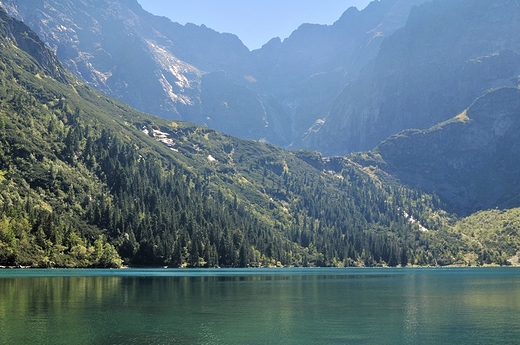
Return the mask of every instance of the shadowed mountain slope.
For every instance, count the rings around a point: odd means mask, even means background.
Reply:
[[[372,152],[372,161],[363,164],[375,164],[409,186],[419,187],[423,190],[436,193],[448,206],[451,211],[466,215],[480,210],[494,208],[508,208],[520,206],[520,183],[519,179],[520,167],[520,90],[516,88],[502,88],[488,93],[478,99],[467,109],[454,118],[425,130],[406,130],[383,141]],[[360,158],[359,154],[353,156]]]
[[[516,34],[520,29],[520,7],[516,1],[502,0],[489,1],[447,0],[438,0],[413,8],[405,26],[383,42],[380,50],[373,63],[367,66],[356,81],[349,84],[337,99],[323,126],[306,139],[303,146],[321,151],[325,154],[343,154],[347,152],[371,149],[386,137],[408,128],[424,129],[446,120],[460,112],[489,89],[503,86],[516,88],[520,71],[520,38]]]

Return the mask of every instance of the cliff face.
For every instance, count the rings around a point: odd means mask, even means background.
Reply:
[[[66,81],[66,72],[61,66],[55,55],[46,47],[44,42],[25,24],[21,21],[15,20],[6,13],[4,9],[0,8],[0,20],[2,24],[1,32],[2,34],[2,39],[6,39],[10,40],[20,49],[24,51],[34,58],[37,61],[47,74],[55,79],[63,82]]]
[[[379,144],[373,152],[378,165],[384,170],[397,177],[406,184],[436,193],[447,203],[452,211],[465,215],[481,209],[513,207],[520,205],[520,90],[516,88],[502,88],[486,94],[475,101],[469,108],[450,120],[425,130],[407,130],[391,137]]]
[[[195,68],[178,60],[158,43],[159,39],[151,26],[147,26],[134,12],[135,7],[130,7],[123,2],[97,0],[90,1],[2,1],[2,5],[7,9],[10,14],[23,20],[37,32],[40,36],[56,53],[65,66],[82,79],[107,94],[119,98],[140,109],[162,115],[169,113],[178,114],[185,104],[198,102],[191,93],[199,87],[201,73]],[[150,36],[146,37],[142,34],[145,25]],[[169,70],[167,65],[176,64]]]
[[[520,70],[520,37],[515,34],[520,28],[520,7],[516,1],[487,1],[437,0],[412,9],[406,25],[384,41],[375,60],[364,69],[358,79],[347,85],[335,102],[330,113],[321,129],[308,138],[302,145],[329,154],[340,154],[351,151],[370,149],[386,137],[407,128],[427,128],[447,119],[455,113],[459,113],[487,90],[501,86],[516,87]]]

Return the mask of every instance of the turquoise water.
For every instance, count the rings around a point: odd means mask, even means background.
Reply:
[[[520,343],[520,269],[511,268],[395,269],[232,269],[194,270],[178,269],[66,270],[0,270],[0,343],[5,344],[511,344]]]

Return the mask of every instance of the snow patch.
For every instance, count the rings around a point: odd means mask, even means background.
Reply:
[[[166,146],[175,151],[178,152],[177,150],[173,148],[175,145],[175,143],[173,139],[169,138],[170,134],[162,131],[153,129],[152,131],[152,135],[157,141],[162,143]],[[146,127],[143,127],[141,131],[147,135],[150,135],[150,131]]]
[[[405,211],[403,211],[403,214],[408,221],[410,222],[418,225],[420,231],[424,232],[428,232],[429,230],[425,227],[417,220],[411,215],[410,215]]]

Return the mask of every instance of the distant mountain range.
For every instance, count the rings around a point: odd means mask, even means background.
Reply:
[[[469,0],[392,0],[374,1],[362,11],[350,7],[333,25],[302,24],[286,40],[273,39],[260,49],[250,52],[235,35],[218,33],[207,27],[188,24],[184,26],[146,12],[135,0],[115,1],[31,0],[2,0],[2,4],[10,14],[24,21],[42,37],[68,69],[95,88],[140,110],[169,119],[181,119],[204,125],[244,139],[264,140],[282,147],[316,150],[327,155],[343,155],[350,152],[371,149],[388,136],[408,128],[425,129],[458,114],[489,89],[502,86],[513,87],[517,86],[519,40],[514,33],[519,29],[519,11],[514,0],[473,1]]]
[[[518,30],[520,9],[516,1],[433,0],[429,1],[385,0],[372,2],[364,11],[350,9],[332,26],[303,25],[284,41],[274,40],[252,53],[234,35],[218,33],[203,26],[183,26],[145,12],[135,0],[51,1],[1,1],[0,17],[0,265],[25,265],[45,267],[113,267],[123,264],[185,267],[260,266],[360,266],[517,264],[520,247],[519,129],[520,93],[518,86],[520,63]],[[264,141],[294,149],[287,151]],[[249,141],[224,134],[219,130],[245,138]],[[151,114],[141,113],[121,101]]]
[[[404,25],[411,7],[421,4],[426,0],[389,0],[372,2],[363,12],[351,7],[332,26],[304,24],[283,42],[275,38],[260,49],[250,52],[235,35],[218,33],[206,27],[189,24],[182,26],[163,17],[154,16],[142,9],[136,0],[98,0],[94,1],[54,0],[35,1],[27,0],[3,0],[2,4],[10,14],[24,21],[47,42],[67,68],[79,77],[102,92],[119,99],[140,110],[169,119],[182,119],[205,125],[242,138],[264,140],[283,147],[311,146],[309,136],[320,127],[329,114],[337,97],[345,86],[357,78],[361,69],[376,56],[382,40]],[[341,153],[350,152],[347,146]]]

